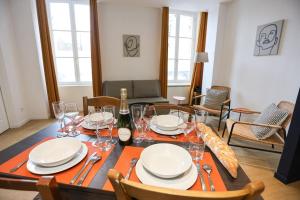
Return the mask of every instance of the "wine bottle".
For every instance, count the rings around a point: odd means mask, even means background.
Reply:
[[[133,140],[131,120],[130,114],[128,106],[127,95],[127,89],[125,88],[121,88],[121,101],[118,119],[117,128],[118,126],[118,131],[119,143],[122,145],[129,145],[131,144]]]

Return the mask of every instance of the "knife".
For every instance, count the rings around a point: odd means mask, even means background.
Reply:
[[[200,177],[200,181],[202,189],[202,191],[207,191],[207,190],[204,180],[203,176],[201,172],[201,167],[199,162],[196,162],[196,165],[199,177]]]
[[[91,154],[84,164],[83,166],[72,179],[70,182],[70,184],[74,184],[76,180],[77,180],[80,175],[84,170],[87,166],[93,157],[94,156],[95,156],[97,152],[93,152],[95,153]]]

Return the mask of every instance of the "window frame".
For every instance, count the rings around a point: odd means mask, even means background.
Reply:
[[[175,38],[175,54],[174,59],[169,59],[169,57],[168,56],[168,61],[170,60],[174,60],[174,80],[169,80],[168,78],[168,85],[170,86],[183,85],[190,85],[194,66],[194,60],[196,48],[196,31],[198,27],[197,28],[198,17],[197,13],[188,11],[174,10],[173,9],[169,11],[169,15],[171,14],[175,14],[176,18],[176,29],[175,36],[170,36],[168,32],[168,38],[172,37]],[[184,15],[192,17],[193,19],[192,38],[186,37],[181,37],[179,36],[180,28],[180,15]],[[185,38],[192,39],[191,58],[192,59],[179,59],[178,55],[179,49],[179,38]],[[190,79],[188,80],[178,80],[178,61],[180,60],[189,60],[191,61],[190,68]]]
[[[57,77],[57,82],[59,86],[91,86],[92,84],[92,80],[90,81],[80,81],[80,79],[79,58],[90,58],[91,60],[91,54],[90,57],[78,56],[77,33],[81,32],[82,33],[90,33],[90,29],[89,31],[77,31],[76,29],[75,16],[75,10],[74,5],[77,4],[89,5],[89,1],[87,0],[46,0],[47,8],[48,25],[50,34],[51,46],[52,44],[53,59],[55,67],[56,73],[56,77],[58,71],[56,63],[56,58],[72,58],[74,62],[74,66],[75,80],[74,82],[60,82]],[[70,30],[65,30],[53,29],[52,26],[51,16],[50,9],[50,3],[68,3],[69,5],[70,28]],[[71,35],[73,55],[72,57],[61,57],[63,56],[57,57],[56,54],[54,44],[54,37],[53,32],[56,31],[60,31],[71,32]]]

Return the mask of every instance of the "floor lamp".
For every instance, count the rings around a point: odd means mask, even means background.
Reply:
[[[197,64],[208,62],[208,53],[206,52],[197,52],[195,56],[195,61],[194,59],[195,64],[194,67],[194,71],[192,79],[191,87],[190,91],[189,102],[190,106],[192,104],[192,100],[195,87],[196,83],[196,80],[197,74],[201,73],[200,72],[200,66]],[[201,83],[200,86],[202,86],[202,77],[199,75],[200,83]]]

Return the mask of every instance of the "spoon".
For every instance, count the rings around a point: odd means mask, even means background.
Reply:
[[[215,191],[215,188],[210,175],[212,171],[212,169],[210,165],[206,164],[205,165],[204,163],[203,168],[208,175],[209,183],[210,183],[210,187],[211,191]]]
[[[82,176],[77,184],[77,185],[81,186],[86,178],[88,174],[91,170],[95,163],[97,163],[100,159],[101,161],[102,157],[96,154],[96,155],[93,156],[90,161],[91,163],[91,164],[84,174]]]
[[[132,158],[130,162],[130,166],[129,170],[126,175],[125,178],[127,181],[129,179],[131,172],[133,168],[136,164],[138,160],[137,158]]]

